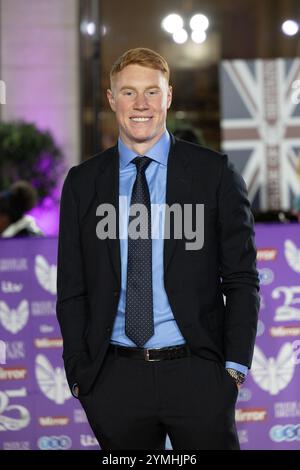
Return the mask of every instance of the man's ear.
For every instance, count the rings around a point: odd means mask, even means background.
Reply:
[[[168,88],[167,103],[167,109],[169,109],[171,105],[172,101],[172,86],[169,86]]]
[[[107,89],[107,97],[111,108],[115,113],[115,101],[113,93],[111,89]]]

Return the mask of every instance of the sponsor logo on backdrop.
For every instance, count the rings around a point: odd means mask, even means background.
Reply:
[[[30,422],[30,414],[27,408],[21,405],[15,404],[10,404],[10,399],[18,398],[22,398],[27,396],[27,391],[25,387],[17,389],[11,390],[0,391],[0,431],[18,431],[28,426]]]
[[[83,409],[77,409],[79,408],[75,409],[74,410],[74,416],[73,414],[74,423],[79,424],[83,423],[87,423],[88,422],[87,417]]]
[[[56,302],[54,301],[33,301],[31,304],[31,312],[33,316],[45,316],[56,315]]]
[[[54,416],[56,417],[48,416],[38,417],[38,421],[40,425],[40,426],[44,427],[55,426],[64,426],[69,424],[69,417],[65,416]]]
[[[99,445],[97,439],[93,436],[89,434],[81,434],[80,437],[80,444],[84,447],[100,446]]]
[[[39,284],[45,290],[55,296],[56,292],[57,268],[57,266],[48,264],[47,260],[41,255],[37,255],[35,258],[35,274]]]
[[[284,300],[284,304],[280,306],[275,309],[275,314],[274,321],[295,321],[300,320],[300,286],[279,286],[273,290],[271,295],[273,299],[278,299],[283,296]],[[298,308],[293,305],[299,305]]]
[[[272,427],[269,432],[269,435],[272,441],[279,443],[284,441],[289,442],[296,441],[300,441],[300,424],[288,424],[284,425],[277,425]]]
[[[0,364],[6,364],[6,342],[5,342],[1,340],[0,341]]]
[[[278,250],[274,248],[266,248],[262,249],[258,249],[257,252],[257,260],[260,261],[275,261],[275,260],[277,256]]]
[[[39,327],[39,331],[43,334],[48,334],[54,332],[54,326],[46,324],[41,324]]]
[[[3,259],[4,258],[0,259],[0,272],[13,272],[17,271],[18,272],[23,271],[27,271],[28,270],[28,266],[27,259],[25,258],[15,258]]]
[[[17,308],[9,308],[7,304],[3,301],[0,301],[0,321],[3,327],[12,334],[16,334],[23,329],[26,325],[28,321],[29,317],[29,305],[27,300],[22,300],[19,304]]]
[[[259,347],[255,346],[251,372],[254,382],[263,390],[267,392],[271,395],[277,395],[281,390],[285,389],[292,379],[294,375],[295,367],[294,349],[292,343],[284,343],[280,349],[276,358],[272,357],[267,358]]]
[[[268,285],[272,283],[274,279],[274,273],[271,269],[267,268],[262,268],[258,270],[260,282],[261,285]]]
[[[239,443],[242,444],[248,443],[249,440],[248,435],[248,430],[246,429],[242,429],[238,430],[238,435]]]
[[[20,293],[23,289],[23,284],[19,283],[21,284],[14,283],[10,281],[2,281],[1,284],[1,288],[2,292],[6,294],[13,293]]]
[[[240,402],[244,402],[249,401],[252,397],[252,392],[250,389],[243,386],[239,389],[237,401]]]
[[[287,263],[290,267],[293,270],[298,273],[300,273],[300,251],[294,242],[290,240],[286,240],[284,244],[284,253]]]
[[[5,441],[7,442],[3,442],[3,450],[30,450],[30,442],[28,441]]]
[[[38,384],[40,389],[47,398],[52,401],[59,405],[65,404],[63,403],[72,397],[67,381],[64,368],[60,367],[55,367],[55,369],[45,355],[40,354],[36,356],[35,365],[35,372],[36,380]]]
[[[296,340],[292,343],[294,354],[294,360],[296,365],[300,364],[300,340]]]
[[[60,435],[62,436],[42,436],[38,439],[37,444],[39,449],[44,450],[66,450],[71,448],[72,442],[71,438],[69,436],[65,435]]]
[[[26,369],[28,368],[20,367],[0,367],[0,380],[22,380],[26,379],[28,370]]]
[[[271,327],[269,331],[271,336],[274,337],[279,337],[296,336],[300,336],[300,326],[277,326],[275,327]]]
[[[263,322],[261,321],[263,320],[258,320],[257,329],[257,337],[262,336],[265,330],[265,326]]]
[[[237,408],[235,412],[235,418],[237,422],[252,422],[265,421],[267,418],[267,410],[263,408]]]
[[[275,402],[274,405],[274,416],[277,418],[293,418],[300,417],[300,401],[290,401],[286,402]]]
[[[25,343],[22,341],[7,341],[6,343],[6,347],[7,359],[13,360],[20,359],[24,359],[26,355]]]
[[[62,348],[63,344],[63,342],[62,338],[37,338],[34,340],[34,344],[36,348],[46,348],[44,349],[53,348]]]

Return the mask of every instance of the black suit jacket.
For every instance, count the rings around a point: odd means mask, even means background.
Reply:
[[[166,203],[170,206],[174,204],[204,204],[204,244],[201,250],[185,250],[186,239],[177,239],[172,236],[164,241],[164,284],[171,308],[182,335],[196,354],[223,363],[227,360],[251,366],[256,331],[259,303],[253,223],[244,181],[233,169],[226,156],[206,148],[178,140],[172,136],[167,171]],[[118,236],[119,156],[116,146],[70,169],[64,183],[61,202],[58,256],[57,299],[57,315],[63,339],[63,356],[68,382],[71,389],[75,382],[79,384],[80,394],[84,395],[89,392],[101,367],[109,344],[119,299],[121,283],[120,247],[118,238],[101,240],[96,237],[96,226],[100,219],[96,214],[97,205],[104,203],[113,204],[116,209]]]

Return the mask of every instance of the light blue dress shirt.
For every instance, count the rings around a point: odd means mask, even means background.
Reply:
[[[125,333],[126,280],[127,275],[128,225],[128,217],[132,190],[136,175],[136,166],[132,161],[138,154],[126,147],[119,137],[118,146],[120,161],[119,186],[120,222],[119,230],[120,234],[121,272],[121,290],[117,313],[112,332],[111,343],[127,347],[137,347]],[[163,232],[163,218],[161,218],[159,228],[152,240],[152,268],[153,290],[153,309],[155,332],[153,336],[145,343],[144,347],[150,349],[184,344],[185,340],[178,327],[171,309],[164,286],[163,251],[164,247]],[[167,165],[170,146],[170,135],[166,131],[155,145],[147,152],[147,156],[153,160],[148,166],[145,173],[150,193],[151,205],[165,205],[166,195]],[[248,367],[233,363],[229,363],[231,367],[246,373]]]

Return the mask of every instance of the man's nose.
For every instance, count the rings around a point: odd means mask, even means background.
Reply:
[[[134,103],[134,108],[137,109],[147,109],[148,107],[148,103],[146,98],[143,94],[135,96],[137,97]]]

